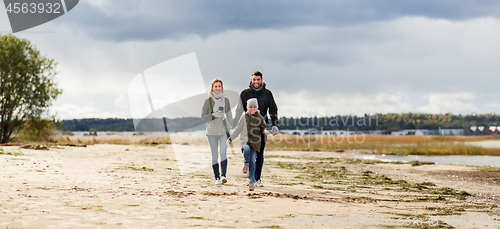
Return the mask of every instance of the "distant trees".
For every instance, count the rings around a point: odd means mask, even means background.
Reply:
[[[92,118],[88,118],[86,119],[82,119],[64,120],[61,122],[57,123],[60,129],[64,131],[135,131],[133,119],[128,119],[110,118],[106,119]],[[199,127],[207,122],[202,120],[198,117],[189,117],[187,118],[165,119],[166,121],[165,129],[172,132],[181,131],[189,129],[196,128],[205,129]]]
[[[13,35],[9,34],[0,37],[0,143],[10,142],[18,131],[24,127],[27,122],[32,123],[28,127],[39,120],[48,109],[52,103],[63,91],[57,87],[54,77],[57,73],[55,70],[56,62],[52,59],[42,56],[32,43],[25,39],[18,38]]]
[[[378,114],[358,116],[336,116],[313,118],[309,117],[293,118],[288,118],[284,117],[280,118],[280,129],[303,129],[314,128],[326,130],[337,130],[349,128],[351,130],[378,130],[395,131],[405,129],[436,129],[440,128],[453,129],[459,129],[472,126],[500,126],[500,115],[494,114],[477,114],[462,116],[463,115],[445,114],[404,113],[390,113],[388,114]]]
[[[126,119],[110,118],[106,119],[92,118],[84,119],[63,120],[59,125],[63,131],[69,131],[135,131],[134,122],[133,124],[133,119]]]
[[[465,127],[476,126],[500,126],[500,115],[492,114],[463,115],[443,114],[403,113],[390,113],[388,114],[379,114],[356,116],[305,117],[297,118],[291,118],[283,117],[279,119],[280,123],[280,129],[303,129],[316,128],[319,130],[347,130],[376,130],[395,131],[405,129],[436,129],[440,128],[453,129],[461,129]],[[64,120],[58,125],[60,129],[71,131],[135,131],[133,119],[93,119],[84,119]],[[166,121],[169,131],[175,132],[197,127],[205,122],[198,117],[187,117],[189,118],[166,119]]]

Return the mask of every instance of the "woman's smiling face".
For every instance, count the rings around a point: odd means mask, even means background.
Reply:
[[[215,82],[212,87],[212,89],[216,94],[220,94],[223,88],[222,89],[222,84],[219,82]]]

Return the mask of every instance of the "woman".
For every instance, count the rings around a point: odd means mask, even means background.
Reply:
[[[211,150],[212,158],[212,166],[216,182],[216,184],[223,184],[227,182],[226,174],[227,168],[227,157],[226,153],[227,147],[226,143],[228,135],[230,131],[230,125],[233,121],[229,99],[225,98],[223,88],[223,82],[219,79],[214,79],[211,83],[211,90],[209,94],[209,98],[205,100],[202,110],[201,119],[208,121],[206,129],[206,133]],[[218,151],[218,147],[220,143],[221,166],[221,170],[219,174]]]

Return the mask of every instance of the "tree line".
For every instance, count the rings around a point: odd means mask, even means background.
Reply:
[[[107,118],[108,119],[90,118],[85,119],[75,119],[58,121],[56,124],[59,130],[66,131],[136,131],[133,119]],[[191,117],[186,118],[168,119],[142,119],[142,121],[146,127],[137,131],[148,131],[148,129],[152,129],[156,130],[161,129],[150,125],[162,125],[166,132],[167,131],[175,132],[193,129],[193,128],[204,129],[204,126],[200,126],[206,123],[201,118]],[[147,128],[149,124],[151,128]]]
[[[494,114],[483,114],[457,115],[448,113],[446,114],[436,114],[414,113],[407,113],[367,114],[361,116],[351,115],[341,115],[326,117],[312,117],[290,118],[284,117],[280,119],[281,129],[305,129],[314,128],[326,130],[344,130],[348,128],[351,130],[375,130],[396,131],[406,129],[461,129],[473,126],[500,126],[500,115]]]
[[[283,117],[279,118],[280,129],[284,130],[297,129],[308,129],[313,128],[327,130],[345,130],[348,128],[351,130],[375,130],[396,131],[404,129],[460,129],[473,126],[500,126],[500,115],[494,114],[475,114],[465,115],[443,114],[435,114],[413,113],[408,113],[366,114],[361,116],[351,115],[341,115],[326,117],[303,117],[299,118]],[[135,131],[133,119],[108,118],[108,119],[91,118],[89,119],[80,119],[64,120],[56,123],[58,129],[66,131]],[[187,117],[189,118],[169,119],[164,119],[165,130],[173,132],[186,130],[194,128],[203,129],[198,126],[206,123],[197,117]]]

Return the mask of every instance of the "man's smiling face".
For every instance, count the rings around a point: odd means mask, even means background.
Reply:
[[[252,75],[251,80],[252,85],[256,88],[259,88],[261,86],[262,82],[262,77],[260,76]]]

